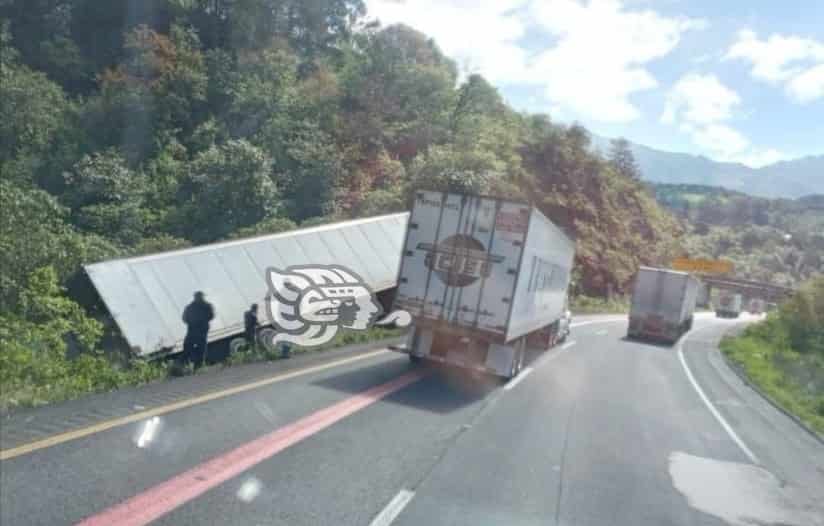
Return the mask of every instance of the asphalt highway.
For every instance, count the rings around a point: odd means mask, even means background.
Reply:
[[[751,319],[732,321],[701,314],[692,331],[673,347],[625,340],[626,319],[613,316],[578,318],[567,344],[533,356],[521,375],[507,384],[453,370],[414,366],[403,356],[388,351],[362,350],[317,356],[309,360],[217,372],[28,411],[2,421],[0,461],[0,525],[59,524],[413,525],[430,524],[471,525],[824,525],[824,445],[745,385],[727,366],[716,347],[724,332]]]

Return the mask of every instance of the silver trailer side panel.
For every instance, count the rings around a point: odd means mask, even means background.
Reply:
[[[243,331],[243,312],[254,302],[263,304],[266,293],[265,268],[272,266],[281,268],[302,264],[336,264],[345,266],[360,275],[375,292],[394,287],[398,271],[400,248],[403,242],[409,213],[401,213],[327,225],[267,236],[263,236],[140,257],[107,261],[85,266],[87,274],[131,348],[142,356],[165,350],[180,350],[186,329],[181,319],[183,309],[190,302],[195,291],[202,290],[215,308],[216,316],[211,325],[209,336],[211,342]]]
[[[509,341],[551,324],[561,318],[565,308],[575,252],[575,244],[554,224],[536,209],[532,209],[528,232],[518,278],[518,282],[506,339]]]

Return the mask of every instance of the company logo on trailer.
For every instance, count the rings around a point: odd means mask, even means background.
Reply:
[[[384,325],[392,323],[402,327],[410,324],[411,318],[407,311],[396,311],[377,321],[382,313],[382,309],[372,290],[357,273],[338,265],[308,265],[287,267],[284,271],[273,267],[267,269],[266,278],[269,291],[267,298],[267,311],[273,329],[266,332],[263,339],[266,345],[273,347],[280,342],[287,342],[306,347],[318,346],[330,341],[340,328],[363,331],[374,325]]]
[[[505,260],[503,256],[488,254],[484,245],[478,240],[468,235],[462,234],[456,234],[445,239],[438,244],[424,243],[419,243],[416,248],[427,252],[425,259],[425,264],[429,269],[433,270],[441,281],[450,286],[459,287],[465,287],[475,283],[478,279],[489,277],[492,265]]]

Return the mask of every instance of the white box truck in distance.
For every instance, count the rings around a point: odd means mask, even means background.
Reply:
[[[643,338],[674,343],[687,331],[691,329],[700,282],[688,273],[641,266],[636,277],[630,310],[628,336],[632,338]]]
[[[743,308],[743,299],[741,294],[733,293],[726,291],[721,291],[716,309],[716,316],[723,318],[738,318],[740,315]]]
[[[528,338],[531,345],[546,349],[558,340],[560,321],[566,312],[567,296],[576,245],[555,225],[536,209],[525,204],[493,198],[427,191],[418,191],[415,197],[402,254],[396,295],[393,308],[407,310],[415,322],[405,345],[393,349],[408,354],[412,360],[427,359],[506,377],[514,377],[522,369]]]

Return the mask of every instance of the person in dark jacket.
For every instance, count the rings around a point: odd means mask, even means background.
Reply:
[[[258,326],[258,304],[252,304],[249,310],[244,313],[245,337],[250,347],[254,347],[256,343],[256,333]]]
[[[199,291],[194,294],[194,300],[184,309],[183,320],[187,327],[187,332],[184,341],[183,349],[184,359],[193,362],[196,369],[202,365],[206,355],[207,341],[210,321],[214,318],[214,310],[211,304],[205,301],[203,292]]]

